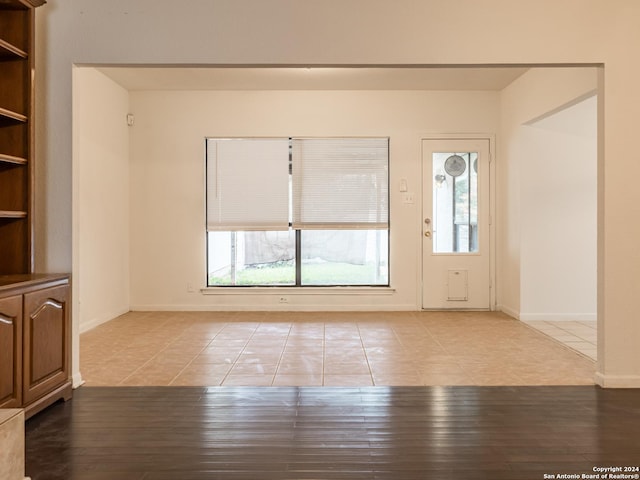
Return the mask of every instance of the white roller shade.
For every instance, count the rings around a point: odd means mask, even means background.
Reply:
[[[267,230],[289,229],[289,139],[207,139],[207,230],[212,231]]]
[[[293,227],[303,229],[388,229],[388,138],[315,138],[313,139],[293,139]]]

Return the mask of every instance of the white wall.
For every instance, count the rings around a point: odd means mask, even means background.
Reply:
[[[397,187],[400,178],[420,178],[419,141],[424,132],[495,132],[499,94],[490,92],[407,92],[333,91],[133,92],[131,107],[122,104],[117,115],[103,116],[99,102],[110,99],[111,92],[120,88],[92,68],[76,68],[86,94],[77,103],[87,102],[76,124],[87,130],[100,118],[98,132],[127,131],[123,119],[127,111],[135,112],[136,124],[132,131],[131,308],[141,310],[174,309],[234,309],[243,310],[284,309],[420,309],[420,274],[419,267],[421,214],[418,201],[413,205],[402,204]],[[290,289],[234,289],[232,294],[202,295],[198,290],[205,286],[204,196],[203,145],[205,136],[286,136],[291,135],[391,135],[392,230],[391,275],[393,292],[371,295],[361,292],[352,295],[308,294]],[[498,239],[503,267],[498,278],[499,285],[507,285],[522,301],[517,309],[509,305],[508,294],[501,291],[500,300],[502,309],[520,319],[595,319],[596,199],[596,105],[592,99],[589,109],[570,108],[548,115],[596,87],[594,69],[538,69],[530,71],[499,96],[503,99],[502,144],[508,147],[498,162],[500,172],[517,171],[517,177],[498,192],[501,208],[513,210],[515,215],[499,217],[499,226],[511,233]],[[123,301],[111,306],[108,296],[129,284],[115,280],[105,296],[81,295],[81,326],[90,326],[123,312],[130,306]],[[105,280],[95,281],[106,253],[105,247],[88,242],[92,247],[80,248],[82,276],[76,276],[76,285],[98,292]],[[104,204],[91,203],[96,187],[90,178],[81,187],[80,208],[87,212],[97,209],[90,222],[101,217]],[[116,240],[112,229],[103,239],[109,248],[122,247],[129,231]],[[106,178],[106,190],[125,185],[128,177],[119,172],[113,180],[125,182],[118,186],[100,173],[95,179]],[[517,272],[517,287],[501,278],[511,271]],[[79,222],[85,237],[91,232],[90,223]],[[587,123],[588,131],[561,132]],[[284,291],[291,300],[286,306],[277,301]],[[420,198],[421,186],[414,181],[409,186]],[[529,126],[523,121],[546,116]],[[123,153],[119,163],[110,160],[104,164],[122,165]],[[118,145],[101,134],[110,146]],[[116,218],[127,219],[128,210]],[[83,147],[82,156],[93,153]],[[87,317],[92,308],[97,314]],[[514,243],[515,249],[503,248]]]
[[[530,70],[501,92],[501,123],[498,154],[498,293],[500,308],[514,317],[526,320],[596,319],[596,289],[597,139],[597,106],[595,101],[589,102],[587,108],[568,107],[597,89],[597,70],[592,68],[555,69],[541,68]],[[584,126],[580,131],[575,125]]]
[[[129,310],[129,128],[125,122],[129,104],[129,95],[127,91],[93,68],[75,68],[73,72],[74,132],[74,245],[73,294],[80,330],[88,330]]]
[[[592,97],[524,128],[521,146],[521,228],[521,303],[520,320],[597,320],[597,271],[597,97]]]
[[[131,111],[135,114],[136,124],[132,131],[131,187],[131,297],[132,309],[283,309],[278,300],[285,290],[289,299],[286,309],[324,310],[331,309],[360,309],[415,310],[420,308],[421,194],[421,139],[423,135],[436,132],[495,132],[497,128],[498,94],[493,92],[361,91],[228,91],[189,91],[131,92]],[[204,215],[204,140],[208,136],[390,136],[390,198],[391,202],[390,265],[391,292],[370,293],[370,289],[360,289],[352,295],[334,294],[330,288],[315,292],[275,289],[236,289],[230,294],[202,295],[199,290],[206,282]],[[408,188],[418,196],[414,204],[402,203],[399,183],[401,178],[408,178]],[[196,287],[196,292],[187,292],[188,283]]]
[[[42,161],[37,170],[37,241],[36,265],[41,271],[72,270],[72,206],[71,197],[72,149],[71,67],[75,63],[145,64],[374,65],[406,64],[447,65],[518,64],[576,64],[605,65],[598,80],[603,111],[599,119],[598,192],[598,382],[605,386],[640,386],[640,355],[635,348],[640,341],[640,322],[635,321],[636,299],[640,286],[640,251],[637,247],[640,223],[629,224],[627,219],[640,217],[640,192],[635,185],[640,169],[635,141],[637,134],[636,112],[640,109],[640,91],[636,84],[640,74],[640,63],[629,48],[640,44],[640,3],[635,0],[521,0],[457,0],[354,0],[346,3],[338,0],[200,0],[187,3],[170,0],[51,0],[38,10],[37,58],[38,70],[38,154]],[[74,317],[74,372],[78,372],[78,318]]]

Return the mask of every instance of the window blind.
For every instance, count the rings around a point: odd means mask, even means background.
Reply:
[[[207,152],[207,230],[212,231],[287,230],[289,225],[289,138],[271,138],[269,139],[208,139],[206,144]]]
[[[293,190],[293,227],[301,229],[388,229],[388,138],[294,138],[292,144],[293,168],[292,172]]]

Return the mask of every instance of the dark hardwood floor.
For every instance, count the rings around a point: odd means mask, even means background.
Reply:
[[[76,390],[72,401],[57,404],[29,420],[26,425],[26,473],[34,480],[195,480],[220,479],[447,479],[540,480],[547,474],[593,474],[594,467],[640,466],[640,390],[603,390],[592,386],[579,387],[366,387],[362,388],[318,387],[84,387]]]

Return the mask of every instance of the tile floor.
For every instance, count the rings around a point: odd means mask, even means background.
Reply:
[[[527,324],[565,345],[585,355],[595,361],[597,357],[597,330],[596,321],[526,321]]]
[[[185,385],[198,386],[223,385],[250,386],[354,386],[377,385],[411,386],[422,385],[578,385],[593,384],[594,362],[523,323],[497,312],[359,312],[355,313],[247,312],[130,312],[81,335],[81,372],[86,385],[103,386]]]

